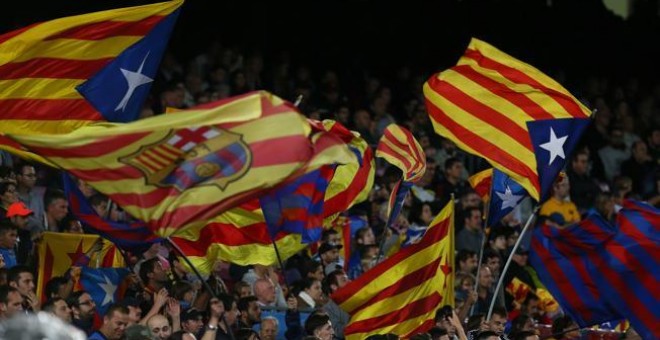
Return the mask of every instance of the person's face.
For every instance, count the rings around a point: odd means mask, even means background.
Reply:
[[[491,272],[497,273],[498,271],[499,273],[500,265],[500,258],[496,256],[488,259],[487,260],[487,266],[490,268]]]
[[[154,335],[158,337],[159,340],[164,340],[170,337],[172,330],[168,320],[163,315],[158,315],[153,317],[149,320],[148,325]]]
[[[425,204],[422,208],[420,219],[428,226],[433,219],[433,214],[431,208],[428,204]]]
[[[466,279],[462,281],[461,285],[461,289],[469,292],[474,290],[474,281],[470,279]]]
[[[274,321],[270,320],[264,320],[261,324],[260,337],[261,335],[262,340],[275,340],[277,335],[278,331],[277,327]]]
[[[311,287],[305,290],[315,301],[319,302],[321,299],[322,294],[321,285],[320,281],[316,280],[315,280]]]
[[[336,276],[338,288],[340,288],[344,286],[350,282],[350,280],[345,272],[340,275],[337,275],[337,278]]]
[[[491,319],[489,322],[489,327],[491,331],[495,332],[500,335],[502,335],[504,331],[505,326],[507,319],[499,315],[495,314],[493,314]]]
[[[322,256],[326,264],[338,261],[339,257],[339,251],[336,249],[332,249],[330,250],[325,252]]]
[[[19,274],[18,279],[16,285],[16,287],[22,295],[28,295],[29,293],[34,291],[35,286],[32,273],[27,272],[23,272]]]
[[[532,332],[536,331],[533,319],[529,318],[527,320],[523,326],[522,330],[525,331],[532,331]]]
[[[471,272],[476,268],[477,268],[478,263],[477,256],[476,254],[472,256],[467,258],[465,262],[465,266],[464,268],[466,272]]]
[[[202,327],[203,325],[203,321],[201,315],[199,318],[187,320],[182,323],[182,327],[184,331],[190,332],[194,334],[197,334]]]
[[[328,243],[333,245],[337,245],[341,243],[341,236],[337,233],[335,234],[330,234],[328,237]]]
[[[108,205],[107,201],[104,201],[100,202],[96,205],[92,206],[95,211],[97,214],[98,215],[102,217],[106,217],[108,210]]]
[[[467,227],[471,227],[473,229],[480,229],[482,221],[481,216],[481,212],[477,210],[472,210],[470,214],[471,214],[469,218],[466,221],[466,225]]]
[[[109,339],[120,339],[123,335],[128,323],[128,315],[115,311],[109,316],[105,316],[104,321],[105,327],[108,332],[107,337]]]
[[[231,310],[225,312],[225,319],[229,325],[231,325],[235,324],[240,316],[240,312],[235,301],[234,303],[233,301]]]
[[[362,236],[358,241],[358,243],[365,244],[375,244],[375,236],[372,229],[370,227]]]
[[[580,154],[575,157],[577,158],[573,160],[572,164],[572,168],[575,173],[581,175],[586,174],[588,170],[588,156],[585,154]]]
[[[68,323],[72,321],[72,314],[71,310],[67,304],[64,300],[58,300],[54,305],[54,309],[53,314],[62,320]]]
[[[255,323],[260,321],[261,319],[261,309],[257,302],[256,301],[249,303],[247,314],[248,314],[248,318],[251,322]]]
[[[239,293],[239,297],[246,297],[251,295],[250,287],[248,286],[244,286],[240,288]]]
[[[538,308],[539,300],[533,299],[528,302],[526,313],[529,315],[534,315],[538,313]]]
[[[452,325],[450,321],[449,320],[445,318],[436,323],[439,327],[446,329],[448,334],[450,338],[454,338],[454,337],[456,333],[456,327]]]
[[[555,194],[556,195],[561,198],[564,198],[568,196],[570,188],[569,182],[567,177],[566,177],[559,183],[555,184],[553,188],[554,188]]]
[[[166,271],[164,270],[160,261],[156,261],[154,268],[152,272],[153,276],[152,277],[154,281],[159,282],[167,282],[167,279],[168,280]]]
[[[321,340],[332,340],[334,335],[334,331],[330,322],[329,322],[324,325],[318,328],[314,331],[314,335],[320,339]]]
[[[66,200],[62,199],[56,199],[49,205],[48,210],[49,215],[55,220],[57,221],[61,221],[66,215],[68,211],[68,203]]]
[[[134,324],[139,323],[142,317],[142,311],[140,307],[128,306],[129,312],[127,321],[130,325]]]
[[[26,216],[20,216],[16,215],[16,216],[11,217],[11,220],[14,225],[19,229],[24,229],[27,227],[28,219]]]
[[[324,276],[323,271],[323,267],[320,265],[319,265],[314,272],[312,272],[308,274],[310,278],[317,280],[322,280]]]
[[[463,164],[459,162],[456,162],[446,171],[448,176],[456,179],[460,178],[463,170]]]
[[[23,312],[23,299],[22,295],[18,292],[13,291],[8,294],[6,308],[6,314],[8,318],[16,314]]]
[[[35,168],[31,166],[24,166],[22,169],[21,173],[17,174],[17,179],[19,184],[23,186],[28,188],[32,188],[35,186],[37,177],[36,174]]]
[[[95,313],[95,308],[96,306],[94,301],[88,293],[84,293],[79,297],[78,302],[78,308],[79,318],[84,319],[89,319],[93,317]]]
[[[479,206],[481,202],[481,198],[475,193],[469,193],[465,198],[463,202],[464,208],[473,207],[479,207]]]
[[[638,158],[642,158],[647,157],[648,153],[648,149],[645,143],[643,142],[638,142],[633,149],[633,155]]]
[[[479,285],[483,288],[490,288],[492,285],[493,281],[493,277],[491,271],[488,267],[482,267],[479,278]]]
[[[506,237],[502,235],[503,236],[498,236],[493,242],[493,243],[492,247],[497,250],[506,250],[507,248],[507,241]]]
[[[14,248],[16,244],[17,238],[17,230],[13,229],[11,229],[0,232],[0,247],[8,249]]]
[[[9,205],[18,201],[17,191],[16,190],[16,186],[12,184],[8,184],[5,192],[0,198],[0,199],[5,206],[9,206]]]
[[[77,220],[73,220],[70,222],[69,233],[76,234],[82,234],[84,233],[81,222]]]

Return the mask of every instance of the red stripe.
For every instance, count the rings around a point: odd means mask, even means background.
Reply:
[[[345,329],[345,335],[370,332],[374,331],[381,328],[398,324],[410,319],[423,315],[436,310],[439,306],[443,299],[441,295],[436,292],[434,293],[411,303],[395,311],[379,316],[355,322],[349,323]]]
[[[552,258],[552,256],[546,248],[534,237],[532,240],[532,247],[547,268],[548,272],[552,275],[559,289],[565,296],[565,301],[570,302],[571,304],[585,320],[589,320],[592,318],[592,314],[589,308],[587,307],[582,299],[571,286],[571,284],[566,275],[563,271]],[[592,281],[590,279],[586,282]]]
[[[0,119],[20,119],[36,121],[43,120],[51,121],[72,120],[85,120],[94,121],[105,120],[105,118],[97,111],[84,99],[0,99]]]
[[[515,92],[503,84],[485,76],[467,65],[461,65],[451,68],[453,70],[478,84],[495,95],[505,100],[518,107],[530,116],[534,120],[555,119],[554,116],[547,111],[541,106],[523,94],[518,92]]]
[[[154,26],[162,20],[165,16],[154,15],[138,21],[106,21],[80,25],[51,36],[44,40],[62,39],[99,40],[119,36],[145,36],[152,30]]]
[[[629,268],[633,268],[633,270],[626,270],[627,275],[633,274],[638,282],[640,282],[657,301],[660,301],[660,290],[656,287],[658,287],[656,280],[650,279],[651,277],[647,271],[647,267],[642,264],[633,254],[629,253],[627,249],[621,244],[617,242],[612,238],[609,242],[605,242],[605,251],[610,254],[623,264]],[[658,257],[652,258],[650,259],[658,259]]]
[[[153,132],[139,132],[141,133],[124,134],[101,138],[89,143],[79,146],[71,146],[66,148],[66,149],[43,147],[30,146],[30,149],[44,157],[80,158],[86,157],[93,158],[103,157],[105,154],[110,153],[127,146],[133,144],[152,133]],[[71,171],[79,171],[76,169],[68,169]],[[96,178],[88,178],[91,180]]]
[[[583,112],[578,104],[569,96],[565,94],[549,88],[539,83],[520,70],[507,66],[485,56],[478,51],[474,50],[467,50],[464,55],[464,57],[475,60],[481,67],[494,70],[498,72],[507,79],[515,83],[529,85],[546,94],[551,97],[571,115],[576,118],[583,118],[587,117]]]
[[[614,290],[618,293],[630,310],[634,312],[637,318],[638,318],[647,326],[655,325],[658,322],[655,319],[655,313],[647,308],[645,304],[640,301],[638,296],[631,290],[629,285],[623,280],[623,276],[612,269],[601,256],[593,252],[587,252],[588,257],[607,281],[612,288]],[[627,278],[629,280],[633,279]]]
[[[145,167],[152,172],[156,172],[160,169],[152,165],[148,162],[149,158],[146,154],[144,154],[135,158],[135,162],[136,162]]]
[[[402,162],[404,166],[406,174],[404,175],[408,176],[409,173],[413,166],[413,164],[411,160],[404,155],[399,153],[391,148],[391,147],[384,143],[380,143],[377,150],[390,156]]]
[[[103,180],[107,181],[132,179],[143,178],[144,174],[139,170],[132,166],[127,165],[125,166],[113,169],[93,169],[89,170],[73,169],[68,170],[77,177],[87,181],[96,181]]]
[[[488,106],[478,101],[469,95],[463,92],[452,84],[445,81],[440,80],[436,77],[432,77],[429,81],[429,85],[433,88],[434,91],[440,94],[447,100],[466,111],[487,124],[516,140],[524,147],[533,152],[531,139],[527,130],[521,127],[513,120],[508,117],[503,113],[499,112]]]
[[[409,144],[409,149],[411,149],[413,154],[414,154],[414,158],[417,162],[417,166],[414,170],[415,174],[417,174],[426,168],[426,156],[423,151],[418,148],[418,143],[412,134],[412,133],[405,129],[403,130],[406,134],[406,138]]]
[[[115,58],[107,58],[92,60],[72,60],[52,58],[36,58],[25,61],[10,63],[0,66],[0,79],[43,78],[68,79],[88,79]]]
[[[50,248],[49,244],[46,244],[46,252],[44,256],[44,263],[39,265],[40,271],[39,275],[42,279],[42,288],[41,290],[43,296],[39,297],[43,303],[50,298],[45,295],[45,289],[46,285],[52,277],[54,258],[53,254]]]
[[[293,163],[304,162],[309,159],[313,150],[307,138],[302,135],[293,135],[259,141],[248,144],[253,156],[252,167],[261,167]]]
[[[370,306],[377,302],[389,298],[413,288],[421,285],[428,280],[433,279],[437,273],[442,257],[437,258],[437,259],[413,272],[409,273],[392,284],[379,292],[374,296],[363,304],[350,312],[354,314],[361,310]]]
[[[176,161],[182,154],[183,156],[183,152],[177,153],[173,150],[167,147],[163,146],[160,147],[154,148],[153,147],[150,151],[160,158],[168,160],[170,163]]]
[[[332,298],[339,306],[360,291],[365,286],[372,283],[376,279],[384,273],[416,253],[436,244],[441,241],[447,235],[450,225],[448,227],[449,219],[438,222],[437,226],[428,228],[427,232],[424,236],[421,241],[405,248],[397,252],[367,272],[337,291],[332,296]]]
[[[407,334],[401,335],[404,339],[416,334],[425,333],[427,332],[436,325],[435,320],[433,319],[429,319],[424,322],[417,328]]]
[[[42,24],[40,23],[36,23],[31,25],[17,29],[13,31],[0,35],[0,44],[1,44],[10,39],[21,34],[26,31],[31,29],[36,26]]]
[[[427,99],[426,102],[428,111],[431,118],[439,124],[444,126],[448,129],[453,132],[455,136],[475,150],[521,176],[529,178],[535,189],[539,191],[539,182],[537,173],[526,164],[516,158],[501,147],[486,140],[473,132],[468,128],[457,123],[451,119],[439,108]]]
[[[619,231],[622,232],[631,239],[635,240],[640,248],[650,255],[650,259],[656,262],[660,259],[660,248],[648,238],[648,236],[643,233],[634,225],[632,221],[626,218],[621,214],[617,214],[617,221],[619,225]],[[657,229],[660,225],[660,221],[649,221],[649,225]],[[645,218],[643,211],[637,211]]]
[[[138,158],[143,157],[147,159],[148,160],[150,160],[157,165],[160,166],[157,170],[166,167],[170,162],[166,163],[165,161],[158,159],[152,155],[151,150],[147,150],[138,157]]]
[[[345,190],[337,194],[330,199],[324,202],[324,207],[323,216],[327,217],[343,211],[347,209],[366,186],[372,168],[373,152],[370,147],[367,147],[363,156],[363,163],[354,176],[353,180]]]

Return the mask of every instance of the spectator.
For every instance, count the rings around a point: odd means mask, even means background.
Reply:
[[[261,319],[261,309],[258,303],[258,299],[254,296],[247,296],[239,299],[237,305],[240,312],[239,328],[252,328],[256,324],[260,323]]]
[[[60,232],[60,223],[68,213],[68,202],[64,194],[61,190],[52,190],[47,193],[44,199],[45,210],[43,224],[43,230],[45,231]]]
[[[563,218],[566,225],[579,222],[580,218],[580,215],[574,203],[570,201],[569,193],[570,191],[570,181],[568,177],[563,175],[560,175],[553,185],[551,191],[552,195],[541,207],[539,214],[541,216],[549,216],[555,213],[559,213]]]
[[[55,297],[46,301],[43,306],[43,311],[50,313],[67,323],[71,323],[72,319],[72,312],[70,308],[67,304],[65,300],[59,297]]]
[[[6,319],[24,311],[23,306],[23,298],[19,291],[15,288],[7,285],[2,285],[0,288],[0,316],[2,319]]]
[[[9,220],[0,221],[0,255],[4,258],[5,268],[9,269],[12,268],[18,264],[17,257],[15,250],[16,245],[17,241],[17,229]]]
[[[128,322],[128,312],[127,308],[121,305],[116,304],[109,307],[106,314],[103,318],[103,322],[100,328],[89,336],[88,340],[117,340],[122,339]]]
[[[478,254],[483,244],[484,235],[482,227],[482,215],[480,209],[473,207],[466,210],[464,221],[464,228],[458,234],[456,238],[456,250],[468,250]]]
[[[24,298],[24,309],[30,311],[36,312],[40,310],[40,301],[37,297],[35,291],[35,280],[32,271],[29,267],[22,265],[18,265],[10,268],[7,276],[9,285],[17,289]]]
[[[262,318],[261,322],[260,335],[262,340],[275,340],[278,334],[279,328],[279,323],[278,319],[272,316],[267,316]]]
[[[92,334],[93,328],[93,320],[96,313],[96,305],[90,294],[89,294],[83,290],[72,293],[68,298],[67,302],[73,313],[73,320],[72,322],[74,326],[83,331],[88,335]]]
[[[647,198],[654,193],[656,177],[660,169],[658,162],[653,160],[648,152],[647,146],[645,142],[640,140],[633,143],[632,148],[632,156],[621,164],[621,174],[632,179],[632,188],[634,192],[644,198]]]
[[[18,197],[28,208],[34,212],[34,215],[30,216],[28,225],[30,230],[34,232],[43,231],[43,222],[45,210],[44,203],[44,198],[46,190],[44,187],[36,186],[37,174],[34,166],[27,163],[21,163],[15,167],[16,173]]]
[[[165,340],[169,338],[172,333],[172,328],[168,319],[164,316],[160,314],[156,314],[148,319],[146,323],[152,333],[156,336],[158,340]]]
[[[578,150],[571,159],[571,164],[567,174],[569,178],[570,186],[570,197],[577,207],[580,213],[584,213],[592,206],[595,196],[600,190],[598,183],[589,175],[589,153],[585,150]]]
[[[332,340],[335,334],[330,320],[328,315],[324,314],[312,313],[307,319],[304,326],[306,334],[315,336],[318,340]]]

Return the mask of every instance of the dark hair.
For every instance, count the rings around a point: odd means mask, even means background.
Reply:
[[[325,242],[327,241],[330,235],[338,234],[338,231],[334,229],[324,229],[322,232],[322,241]]]
[[[332,289],[331,286],[334,285],[338,286],[339,282],[338,283],[338,278],[340,275],[344,275],[345,273],[342,269],[337,269],[326,275],[322,282],[322,287],[323,291],[326,295],[330,295],[332,293]]]
[[[447,330],[441,327],[436,327],[438,326],[431,328],[428,333],[430,334],[432,338],[437,338],[448,334]]]
[[[457,263],[463,262],[476,255],[477,255],[477,253],[471,250],[466,249],[462,249],[460,250],[459,250],[456,256],[456,259]]]
[[[118,303],[114,303],[116,304],[113,304],[108,308],[104,317],[108,316],[112,316],[114,312],[118,312],[122,314],[129,314],[129,311],[127,307],[122,304]]]
[[[46,283],[45,290],[45,294],[47,298],[51,298],[59,296],[58,292],[61,286],[65,285],[69,282],[68,281],[67,279],[61,276],[57,276],[52,278]]]
[[[139,275],[144,285],[147,285],[149,281],[148,274],[152,273],[154,269],[157,262],[161,260],[157,257],[150,259],[143,262],[140,266]]]
[[[256,335],[257,339],[261,339],[258,333],[252,329],[248,328],[241,328],[235,332],[234,337],[237,340],[248,340],[251,336]]]
[[[17,231],[17,226],[13,224],[10,220],[0,220],[0,233],[3,233],[11,231]]]
[[[454,164],[458,163],[462,163],[458,158],[454,157],[451,157],[447,159],[444,164],[444,169],[445,171],[451,168]]]
[[[194,288],[190,282],[186,281],[178,281],[173,284],[171,291],[173,297],[178,300],[183,300],[184,295],[188,292],[194,290]]]
[[[54,298],[50,298],[43,304],[42,309],[44,311],[49,312],[53,312],[55,307],[55,303],[59,301],[64,301],[64,299],[60,297],[52,297]]]
[[[532,336],[536,336],[537,334],[533,332],[529,331],[521,331],[519,332],[511,332],[510,336],[509,334],[509,339],[512,340],[524,340],[528,337]]]
[[[243,312],[244,311],[248,311],[250,304],[250,303],[259,301],[257,300],[259,299],[255,296],[251,295],[249,296],[243,297],[238,300],[237,304],[239,311]]]
[[[453,310],[451,306],[449,305],[445,305],[436,311],[435,317],[434,319],[436,323],[440,321],[444,320],[447,318],[451,318],[453,315]]]
[[[502,308],[504,307],[496,306],[493,310],[492,314],[494,315],[495,314],[500,316],[506,319],[508,314],[507,313],[506,309]]]
[[[20,274],[25,273],[29,273],[34,275],[32,271],[28,266],[22,265],[16,265],[8,270],[7,278],[7,282],[13,282],[18,283],[18,280],[20,276]]]
[[[66,301],[69,306],[70,307],[74,307],[78,308],[80,306],[80,302],[79,300],[82,295],[87,293],[86,291],[82,290],[74,292],[73,292],[67,297]]]
[[[232,308],[232,304],[237,301],[236,300],[232,295],[222,293],[217,296],[218,298],[223,304],[225,311],[230,311]]]
[[[330,320],[329,316],[326,314],[312,313],[305,322],[304,327],[305,331],[307,335],[313,335],[316,329],[323,326],[329,322]]]
[[[178,330],[180,331],[173,332],[168,339],[171,340],[183,340],[183,335],[190,334],[192,335],[192,333],[182,330]]]
[[[65,200],[66,202],[66,197],[63,191],[58,189],[48,189],[44,197],[44,207],[47,211],[48,206],[49,206],[55,201],[59,199]]]
[[[14,186],[14,187],[18,186],[14,183],[12,182],[0,182],[0,195],[2,195],[6,193],[9,189],[9,186]]]
[[[95,207],[99,205],[104,202],[107,202],[107,197],[102,194],[94,194],[89,198],[89,202],[92,207]]]
[[[475,330],[480,328],[481,323],[484,319],[485,315],[483,314],[475,314],[471,316],[470,316],[466,324],[466,331]]]
[[[555,335],[559,336],[563,334],[569,326],[570,327],[573,323],[573,321],[571,317],[567,315],[563,315],[554,320],[552,324],[552,333]]]
[[[17,289],[8,285],[3,285],[1,286],[0,287],[0,303],[4,303],[4,304],[8,303],[8,297],[11,292],[19,292]]]
[[[529,315],[525,314],[520,314],[520,315],[513,319],[511,325],[511,333],[516,333],[521,332],[524,326],[531,318]]]

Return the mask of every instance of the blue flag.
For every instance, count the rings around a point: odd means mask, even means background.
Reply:
[[[100,316],[104,316],[108,308],[113,304],[119,301],[123,296],[121,285],[124,279],[130,272],[127,268],[103,268],[93,269],[95,268],[82,267],[80,279],[80,284],[84,290],[90,294],[96,305],[96,309]]]
[[[519,184],[507,175],[498,169],[494,169],[493,172],[490,197],[490,201],[488,213],[487,226],[493,226],[501,220],[505,216],[516,208],[524,198],[528,196],[527,191]]]

